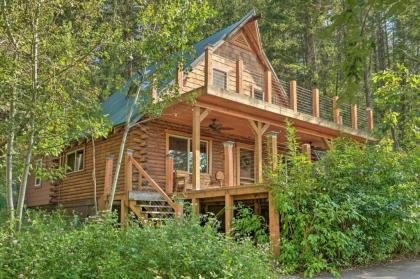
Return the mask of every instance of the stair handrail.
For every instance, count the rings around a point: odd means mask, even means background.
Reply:
[[[131,162],[137,169],[140,173],[140,175],[143,175],[147,181],[151,184],[152,188],[158,192],[164,199],[174,210],[175,212],[178,216],[182,214],[182,206],[178,204],[175,203],[166,193],[154,180],[143,168],[131,155],[129,159]]]

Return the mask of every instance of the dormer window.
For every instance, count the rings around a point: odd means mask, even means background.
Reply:
[[[221,89],[227,89],[227,72],[215,69],[213,69],[213,86],[214,86]]]

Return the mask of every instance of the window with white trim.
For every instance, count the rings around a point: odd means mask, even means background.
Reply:
[[[84,149],[80,149],[67,153],[66,156],[66,173],[76,172],[79,171],[83,170],[84,164]]]
[[[40,187],[42,182],[41,173],[42,163],[42,159],[37,159],[35,163],[35,177],[34,186],[36,187]]]
[[[213,69],[213,86],[223,89],[227,89],[227,72],[216,69]]]
[[[179,170],[186,171],[190,173],[192,172],[192,142],[191,138],[170,135],[169,138],[169,154],[173,156],[174,160],[174,170]],[[200,141],[200,173],[208,173],[209,157],[208,153],[209,147],[208,149],[209,144],[208,141]]]

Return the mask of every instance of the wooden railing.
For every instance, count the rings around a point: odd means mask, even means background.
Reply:
[[[180,217],[183,213],[183,209],[182,205],[175,203],[167,194],[156,182],[133,157],[133,152],[130,150],[127,151],[126,172],[126,192],[128,196],[128,192],[132,191],[132,167],[134,166],[138,171],[140,176],[144,177],[148,181],[151,188],[161,195],[164,200],[172,207],[175,212],[176,216]]]

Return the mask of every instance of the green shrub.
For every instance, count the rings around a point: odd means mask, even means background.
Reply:
[[[338,269],[356,264],[363,264],[388,259],[398,254],[419,253],[419,238],[420,234],[419,215],[418,175],[420,171],[420,158],[418,150],[414,150],[410,153],[394,152],[387,142],[369,146],[363,146],[349,139],[339,139],[333,142],[331,150],[318,162],[311,162],[298,152],[294,129],[288,127],[288,157],[280,159],[276,172],[267,172],[281,218],[281,250],[280,263],[285,272],[305,271],[305,276],[312,277],[315,273],[326,270],[336,274]]]
[[[245,238],[249,238],[253,240],[257,244],[267,244],[269,240],[267,233],[267,227],[266,222],[262,216],[257,215],[253,213],[252,209],[243,204],[238,204],[235,208],[236,213],[232,221],[232,233],[235,239],[239,240]]]
[[[197,220],[189,219],[178,221],[170,221],[160,226],[146,226],[141,228],[135,223],[125,228],[116,227],[115,218],[107,218],[100,222],[81,223],[77,218],[70,219],[59,213],[32,213],[28,217],[28,223],[22,231],[12,236],[5,230],[0,231],[0,278],[268,278],[272,277],[271,264],[267,252],[254,246],[251,241],[245,240],[238,242],[231,240],[216,232],[215,228],[209,225],[201,226]]]

